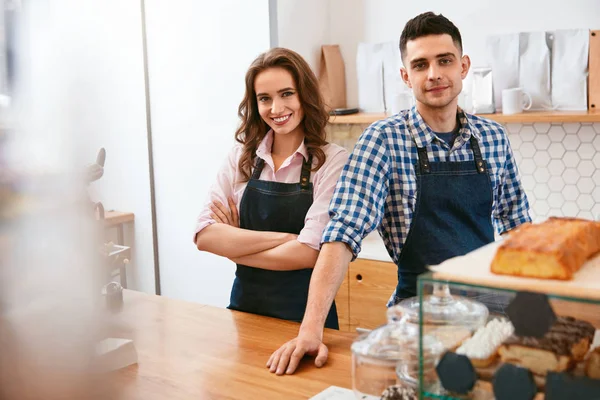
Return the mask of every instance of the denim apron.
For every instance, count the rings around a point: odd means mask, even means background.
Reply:
[[[265,161],[257,156],[257,163],[245,190],[240,205],[240,228],[258,231],[272,231],[299,234],[303,227],[306,215],[313,202],[313,186],[310,180],[312,157],[303,163],[299,183],[284,183],[259,180]],[[298,322],[302,321],[307,304],[309,285],[313,268],[289,271],[276,271],[257,268],[238,264],[230,298],[230,309]],[[335,301],[328,314],[325,325],[326,328],[339,329]]]
[[[398,264],[398,283],[394,299],[394,303],[417,294],[417,278],[419,274],[426,272],[428,265],[436,265],[450,258],[462,255],[494,241],[494,230],[491,219],[493,199],[491,182],[488,173],[489,166],[483,158],[476,138],[472,134],[469,143],[474,156],[474,161],[454,162],[429,162],[426,148],[418,148],[418,162],[415,166],[417,187],[416,197],[417,201],[409,233],[400,254]]]

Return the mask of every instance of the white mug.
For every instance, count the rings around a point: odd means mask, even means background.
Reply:
[[[515,114],[531,108],[532,104],[532,100],[531,96],[520,88],[513,88],[509,89],[504,89],[502,92],[502,114]]]

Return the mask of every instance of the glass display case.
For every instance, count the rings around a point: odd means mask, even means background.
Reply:
[[[566,399],[600,399],[600,347],[600,291],[594,289],[600,282],[591,275],[600,273],[600,257],[596,257],[583,275],[571,281],[546,280],[497,275],[484,271],[479,275],[469,272],[469,268],[442,268],[419,277],[418,296],[413,301],[419,304],[419,394],[421,399],[543,399],[547,400]],[[427,340],[439,329],[426,318],[429,297],[443,287],[449,296],[484,305],[488,311],[485,322],[457,341],[442,342],[444,349],[438,354],[435,374],[432,378]],[[466,313],[464,319],[473,321],[473,314]],[[465,326],[457,316],[455,326]]]

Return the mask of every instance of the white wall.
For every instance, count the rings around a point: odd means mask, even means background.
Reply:
[[[244,75],[252,60],[260,53],[268,49],[270,42],[268,1],[235,0],[212,2],[200,2],[192,0],[179,0],[176,7],[172,3],[159,0],[146,0],[146,11],[150,89],[160,270],[162,295],[220,306],[228,304],[234,269],[234,264],[226,259],[197,251],[192,240],[195,219],[205,201],[209,189],[227,153],[233,144],[233,135],[238,123],[237,108],[244,94]]]
[[[321,45],[325,44],[329,44],[330,32],[330,23],[333,17],[329,5],[331,0],[279,0],[276,2],[277,12],[277,28],[278,46],[289,48],[297,52],[304,57],[317,74],[319,70],[320,52]]]
[[[33,128],[37,135],[30,151],[47,158],[49,166],[72,161],[80,165],[94,162],[99,147],[106,147],[107,155],[104,176],[92,185],[93,200],[102,201],[106,209],[114,208],[135,213],[135,237],[126,237],[128,244],[133,244],[132,262],[128,268],[129,286],[154,294],[154,274],[146,127],[140,3],[136,0],[110,0],[104,1],[63,0],[31,3],[33,18],[31,22],[30,37],[23,51],[31,51],[29,71],[24,72],[22,78],[30,87],[31,97],[23,101],[39,113],[32,119],[36,124]]]
[[[461,32],[465,53],[470,55],[474,66],[485,65],[485,35],[500,33],[575,28],[600,29],[600,2],[596,0],[579,0],[566,3],[562,0],[533,0],[529,1],[515,0],[462,0],[458,2],[451,2],[444,0],[432,0],[416,2],[391,0],[331,0],[330,42],[341,44],[342,53],[346,63],[348,106],[357,105],[355,58],[357,45],[360,41],[371,42],[380,42],[398,39],[405,24],[409,19],[423,12],[430,11],[443,14],[455,23]]]

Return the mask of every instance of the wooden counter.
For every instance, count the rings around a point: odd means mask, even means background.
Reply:
[[[117,327],[112,333],[117,337],[132,338],[138,353],[138,365],[133,365],[117,372],[117,381],[122,388],[121,399],[285,399],[307,399],[332,385],[351,388],[351,357],[350,346],[356,334],[326,330],[325,339],[329,349],[328,363],[320,369],[314,367],[312,358],[304,360],[295,375],[275,376],[266,367],[266,362],[274,350],[297,334],[299,324],[259,316],[129,291],[125,291],[124,308],[118,316]]]
[[[510,115],[504,115],[500,113],[490,114],[478,114],[478,116],[490,119],[503,124],[506,123],[560,123],[583,122],[600,122],[600,111],[593,110],[591,111],[533,111]],[[388,115],[381,113],[359,113],[355,114],[338,116],[331,116],[329,120],[330,124],[370,124],[378,120],[385,119]]]

